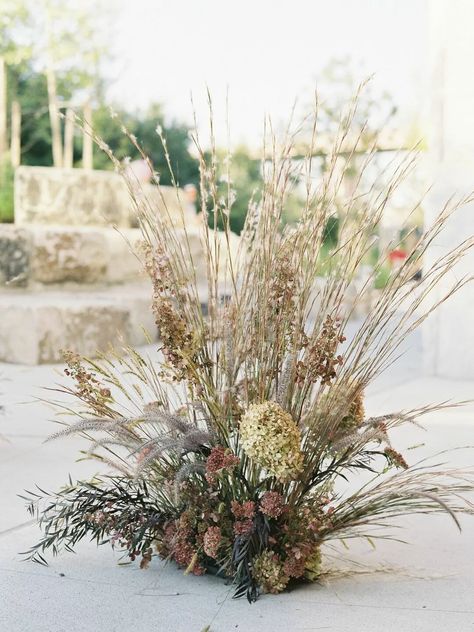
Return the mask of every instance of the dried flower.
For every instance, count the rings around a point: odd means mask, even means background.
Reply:
[[[278,518],[283,512],[285,508],[285,504],[282,495],[277,492],[273,491],[266,491],[260,501],[260,508],[261,512],[268,516],[272,518]]]
[[[221,446],[214,446],[206,461],[206,478],[210,484],[214,484],[216,479],[216,474],[223,470],[228,470],[230,471],[239,464],[240,459],[229,450]]]
[[[385,456],[386,456],[388,461],[396,467],[402,469],[408,469],[408,465],[402,454],[390,447],[386,447],[384,451]]]
[[[234,534],[237,535],[247,536],[251,534],[254,530],[254,525],[253,520],[238,520],[234,523],[233,530]]]
[[[305,565],[306,559],[301,550],[296,547],[294,547],[287,553],[288,555],[283,565],[283,569],[284,573],[290,577],[298,578],[304,575],[305,569]]]
[[[320,548],[318,545],[307,558],[305,562],[305,572],[304,574],[307,579],[311,581],[315,581],[321,573],[321,553]]]
[[[107,410],[107,406],[111,401],[111,392],[109,388],[104,387],[102,383],[97,378],[95,373],[87,369],[84,365],[81,356],[76,353],[65,349],[62,353],[67,366],[64,370],[65,374],[73,379],[76,385],[75,395],[80,399],[87,403],[97,415],[104,415]]]
[[[203,542],[204,553],[215,560],[222,540],[222,533],[220,527],[216,526],[212,526],[207,529],[204,535]]]
[[[287,312],[293,308],[297,292],[297,273],[291,259],[292,255],[289,246],[277,255],[277,262],[274,268],[269,287],[269,305],[274,315],[278,317],[281,312]]]
[[[255,515],[256,505],[254,501],[245,501],[244,503],[240,503],[234,500],[231,503],[231,510],[233,514],[236,518],[240,518],[253,519]]]
[[[155,295],[153,303],[153,308],[155,315],[155,321],[160,333],[160,339],[162,346],[162,351],[168,363],[172,365],[177,372],[178,379],[183,379],[186,375],[189,361],[196,351],[192,334],[188,331],[186,322],[182,316],[177,312],[170,299]]]
[[[301,472],[303,465],[303,456],[300,446],[301,439],[299,429],[289,413],[282,409],[280,405],[275,402],[268,401],[261,404],[252,404],[242,418],[240,424],[240,429],[242,445],[248,456],[252,458],[280,480],[284,481],[295,477]]]
[[[254,559],[253,570],[253,575],[254,579],[261,588],[263,592],[275,594],[282,592],[286,587],[289,580],[289,576],[285,574],[282,563],[278,555],[272,551],[267,549]]]
[[[304,358],[296,364],[296,380],[298,384],[302,384],[306,382],[314,383],[320,380],[322,385],[329,384],[336,376],[336,367],[342,364],[343,360],[341,355],[335,355],[339,344],[345,341],[345,337],[339,334],[339,322],[328,315],[323,324],[321,332],[314,341],[309,341]]]

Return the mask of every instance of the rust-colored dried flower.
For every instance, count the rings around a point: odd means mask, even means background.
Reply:
[[[173,297],[176,298],[180,285],[177,281],[171,267],[168,255],[160,249],[153,250],[149,244],[143,244],[145,267],[152,281],[153,287],[153,296],[152,307],[155,317],[155,321],[159,331],[163,354],[168,363],[175,369],[175,378],[179,380],[186,378],[193,380],[193,374],[189,372],[189,361],[194,358],[197,350],[193,334],[189,330],[186,320],[179,314],[174,305]]]
[[[222,534],[221,529],[217,526],[210,526],[207,530],[204,535],[203,540],[203,547],[205,554],[214,559],[218,558],[217,557],[218,551],[221,544],[222,538]]]
[[[390,447],[386,447],[384,451],[385,456],[387,457],[390,463],[401,469],[408,469],[408,464],[404,458],[402,454]]]
[[[329,384],[336,376],[336,366],[342,365],[343,359],[341,355],[336,355],[338,345],[344,341],[345,337],[339,334],[339,322],[330,316],[327,316],[323,324],[321,331],[316,339],[308,342],[305,354],[303,359],[296,364],[296,381],[300,384],[307,382],[314,383],[320,380],[322,385]]]
[[[283,565],[283,569],[284,573],[290,577],[298,578],[303,576],[305,571],[305,567],[306,559],[301,550],[295,547],[287,553],[287,557]]]
[[[162,544],[162,549],[161,553],[167,552],[176,562],[179,565],[186,568],[187,572],[191,572],[196,575],[201,575],[206,571],[198,562],[196,547],[193,541],[193,527],[192,523],[193,519],[192,514],[188,511],[184,511],[177,520],[166,526],[164,540]]]
[[[272,518],[278,518],[283,512],[285,508],[285,503],[282,495],[277,492],[273,491],[266,491],[260,501],[260,508],[261,512],[268,516]]]
[[[290,249],[286,247],[277,257],[270,282],[269,289],[269,304],[274,315],[279,316],[281,312],[287,312],[293,308],[297,292],[297,275],[295,267],[292,261]]]
[[[164,252],[161,248],[152,249],[151,245],[146,242],[142,242],[141,247],[144,257],[145,268],[151,278],[155,292],[156,293],[170,292],[174,285],[174,276],[171,269],[169,257]]]
[[[253,520],[247,519],[245,520],[238,520],[234,522],[233,530],[235,535],[241,535],[246,536],[252,533],[254,529],[254,525]]]
[[[243,503],[233,500],[231,503],[231,510],[233,514],[236,518],[240,518],[253,519],[255,515],[256,505],[254,501],[246,501]]]
[[[76,386],[75,395],[80,399],[85,402],[99,415],[104,415],[111,400],[111,394],[110,389],[103,386],[99,379],[97,379],[96,374],[86,368],[83,363],[81,356],[76,353],[69,350],[63,350],[62,354],[67,366],[64,370],[65,374],[73,379]]]
[[[176,370],[179,378],[183,379],[186,375],[189,360],[195,355],[196,348],[192,334],[188,331],[186,321],[177,311],[170,300],[159,295],[155,295],[153,302],[153,308],[155,316],[155,321],[160,333],[160,338],[163,354],[168,363]]]
[[[269,401],[260,404],[251,405],[242,418],[240,424],[240,430],[242,445],[246,453],[250,457],[281,481],[289,480],[298,476],[303,466],[303,456],[300,445],[301,439],[299,430],[291,415],[275,402]]]
[[[206,461],[206,478],[210,484],[214,484],[216,479],[216,474],[223,470],[231,470],[240,463],[240,459],[229,450],[221,446],[214,446]]]

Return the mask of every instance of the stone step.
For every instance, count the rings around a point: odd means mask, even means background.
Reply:
[[[142,240],[141,230],[129,228],[118,231],[113,228],[45,225],[34,224],[22,226],[0,224],[0,285],[6,282],[9,286],[22,287],[30,287],[40,284],[46,286],[72,282],[82,284],[104,283],[109,284],[123,283],[145,279],[143,267],[135,253],[140,251],[139,244]],[[206,263],[203,250],[201,230],[196,227],[188,227],[186,232],[182,229],[176,229],[176,235],[185,248],[189,247],[199,283],[206,283]],[[227,248],[222,234],[218,233],[217,238],[221,243],[221,270],[225,269],[225,255]],[[237,248],[238,239],[237,235],[231,235],[231,248],[234,254]]]
[[[43,291],[13,289],[0,291],[0,361],[32,365],[62,361],[61,349],[68,349],[93,357],[98,350],[105,350],[110,344],[127,343],[135,346],[146,343],[145,329],[153,341],[158,339],[151,307],[151,291],[149,282],[99,288],[83,287]]]
[[[125,229],[119,233],[112,228],[50,226],[32,225],[19,227],[15,225],[0,225],[0,281],[19,287],[25,287],[32,284],[50,284],[70,282],[89,284],[98,282],[113,283],[121,283],[138,279],[143,275],[141,265],[132,251],[140,239],[141,235],[139,229]]]

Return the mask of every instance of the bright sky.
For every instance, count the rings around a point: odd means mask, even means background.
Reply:
[[[349,55],[357,64],[362,63],[366,74],[376,73],[376,84],[390,92],[395,102],[408,113],[416,111],[421,97],[425,49],[428,0],[112,0],[119,10],[117,37],[118,78],[111,89],[111,96],[130,107],[144,107],[152,101],[163,102],[168,117],[192,122],[191,91],[200,121],[206,120],[205,85],[209,86],[214,99],[219,139],[225,139],[225,94],[229,88],[231,134],[234,142],[245,141],[251,146],[259,143],[264,113],[270,113],[276,123],[287,119],[295,98],[308,102],[316,84],[318,73],[331,59]]]

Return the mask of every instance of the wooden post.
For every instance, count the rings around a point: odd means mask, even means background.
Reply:
[[[55,167],[63,167],[63,157],[61,133],[61,122],[59,116],[59,109],[57,103],[57,89],[55,73],[51,63],[48,63],[48,66],[46,70],[50,121],[52,136],[52,143],[53,163]]]
[[[10,150],[12,167],[17,168],[21,163],[21,107],[18,101],[12,101],[11,120],[11,146]]]
[[[68,107],[66,111],[65,119],[64,138],[64,143],[63,166],[66,168],[72,168],[73,166],[74,133],[74,113],[72,109]]]
[[[7,150],[7,94],[6,71],[6,66],[5,59],[0,55],[0,163],[1,163]]]
[[[93,169],[93,140],[91,135],[92,133],[92,109],[90,103],[86,103],[83,108],[83,118],[84,122],[83,137],[83,152],[82,165],[84,169]]]

